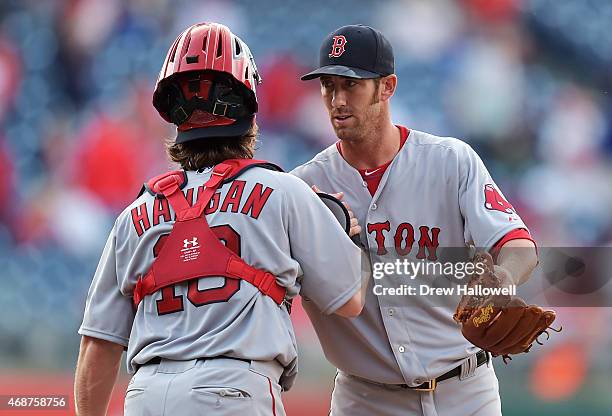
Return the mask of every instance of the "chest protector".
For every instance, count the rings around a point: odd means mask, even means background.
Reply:
[[[176,213],[176,220],[171,231],[150,268],[144,276],[140,276],[134,290],[133,301],[136,308],[144,297],[168,286],[194,279],[209,277],[223,277],[231,279],[241,279],[250,283],[265,295],[273,299],[278,305],[282,304],[286,294],[286,288],[278,284],[274,275],[264,270],[256,268],[250,265],[224,245],[210,228],[203,213],[216,190],[225,182],[232,181],[249,168],[257,166],[282,171],[279,167],[267,162],[248,159],[229,159],[215,166],[209,179],[205,184],[196,201],[191,206],[181,189],[186,183],[186,176],[183,171],[172,171],[151,179],[145,186],[159,198],[165,197]]]

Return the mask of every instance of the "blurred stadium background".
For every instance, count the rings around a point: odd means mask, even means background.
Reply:
[[[272,160],[289,170],[335,140],[320,100],[317,82],[301,83],[297,77],[315,64],[321,39],[339,25],[364,22],[385,31],[394,46],[399,84],[393,103],[394,120],[411,128],[462,138],[476,149],[541,246],[609,246],[612,239],[612,109],[610,91],[612,80],[612,2],[608,0],[456,0],[372,1],[230,0],[219,1],[155,0],[1,0],[0,5],[0,393],[72,393],[72,374],[79,344],[78,329],[90,280],[114,218],[136,195],[142,181],[168,168],[161,141],[174,134],[151,107],[152,88],[169,44],[185,26],[207,20],[225,23],[251,46],[264,80],[259,91],[261,136],[257,157]],[[496,360],[505,415],[612,415],[612,374],[610,308],[566,308],[559,311],[564,333],[507,366]],[[289,415],[326,415],[334,371],[323,359],[315,336],[301,308],[293,316],[299,337],[301,377],[286,398]],[[123,373],[109,414],[122,415],[122,388],[128,381]]]

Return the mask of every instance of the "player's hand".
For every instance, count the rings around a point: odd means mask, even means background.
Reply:
[[[468,341],[495,356],[502,356],[505,361],[511,359],[511,355],[528,352],[534,342],[542,344],[537,338],[544,332],[549,337],[548,329],[560,332],[550,326],[554,322],[556,315],[554,311],[544,309],[536,305],[529,305],[521,298],[512,294],[499,292],[498,294],[467,294],[463,295],[453,317],[456,322],[461,325],[461,332]],[[474,265],[483,266],[481,270],[472,274],[468,283],[468,288],[476,289],[479,285],[482,289],[492,290],[507,287],[512,283],[512,277],[509,271],[501,266],[495,265],[491,256],[488,252],[478,252],[473,261]]]
[[[362,229],[358,222],[358,220],[355,216],[350,206],[347,202],[343,200],[344,194],[342,191],[337,193],[330,193],[328,194],[340,200],[349,213],[350,221],[350,226],[349,235],[350,237],[357,236],[361,233]],[[322,192],[316,185],[312,185],[312,190],[317,193],[321,193]]]

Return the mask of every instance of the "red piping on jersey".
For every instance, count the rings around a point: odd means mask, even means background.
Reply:
[[[286,292],[286,288],[278,284],[274,275],[264,270],[256,268],[250,265],[224,245],[211,230],[203,213],[215,192],[226,178],[234,178],[249,167],[257,164],[262,165],[267,162],[244,159],[232,159],[220,163],[213,169],[210,179],[205,183],[202,196],[191,206],[180,188],[185,178],[180,171],[174,171],[154,178],[147,184],[153,192],[162,193],[176,212],[176,220],[172,230],[158,255],[145,275],[138,278],[132,299],[136,307],[143,298],[167,286],[193,279],[207,277],[222,277],[245,280],[255,286],[262,293],[270,297],[279,305],[283,302]]]
[[[276,416],[275,407],[275,398],[273,393],[272,384],[272,383],[269,377],[265,377],[268,379],[269,385],[269,389],[272,399],[272,412],[273,416]]]

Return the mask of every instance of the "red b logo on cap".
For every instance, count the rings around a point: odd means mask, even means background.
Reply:
[[[341,56],[345,51],[345,45],[347,41],[344,35],[337,35],[333,37],[334,42],[332,46],[331,53],[327,56],[337,58]]]

